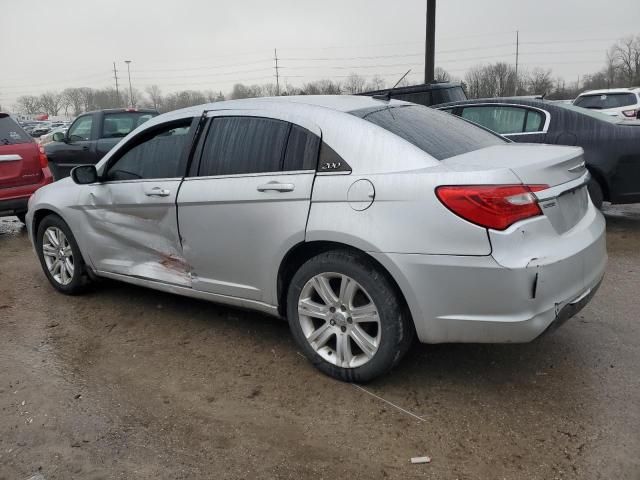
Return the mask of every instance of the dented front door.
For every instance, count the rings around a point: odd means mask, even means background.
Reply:
[[[155,179],[107,182],[87,186],[85,206],[88,233],[91,238],[89,245],[91,259],[95,267],[100,271],[132,276],[185,286],[190,286],[189,270],[182,259],[177,229],[176,206],[176,196],[181,178],[173,179]]]

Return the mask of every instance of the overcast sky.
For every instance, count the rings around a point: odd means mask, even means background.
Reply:
[[[215,0],[0,0],[0,66],[0,106],[10,108],[18,96],[74,86],[113,87],[113,60],[116,64],[121,84],[126,84],[126,60],[131,60],[132,85],[142,91],[146,85],[157,84],[166,92],[190,88],[228,92],[234,83],[266,83],[274,81],[273,56],[277,47],[283,81],[296,85],[319,78],[341,79],[353,72],[369,77],[377,73],[390,82],[412,67],[411,83],[419,83],[423,74],[425,0],[270,0],[237,0],[222,2]],[[603,66],[607,48],[619,37],[640,33],[640,0],[619,0],[604,3],[600,0],[439,0],[437,10],[436,65],[463,79],[466,68],[479,63],[499,61],[515,62],[515,30],[520,30],[520,68],[546,67],[570,82]]]

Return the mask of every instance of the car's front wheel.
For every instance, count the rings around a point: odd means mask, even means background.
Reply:
[[[354,382],[366,382],[385,373],[399,362],[413,340],[414,332],[411,321],[395,288],[385,273],[369,259],[361,255],[347,251],[330,251],[315,256],[302,265],[292,279],[287,296],[287,316],[294,337],[308,359],[323,372],[340,380]]]
[[[84,290],[89,281],[84,262],[80,250],[68,225],[58,215],[49,215],[42,220],[38,227],[36,237],[36,246],[39,259],[45,274],[52,285],[61,292],[67,294],[77,294]]]

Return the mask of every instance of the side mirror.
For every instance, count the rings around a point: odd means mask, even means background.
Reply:
[[[96,183],[99,179],[96,167],[93,165],[81,165],[76,167],[71,170],[70,175],[73,180],[77,184],[82,185]]]
[[[55,132],[52,137],[52,140],[56,142],[64,142],[65,140],[65,133],[61,132]]]

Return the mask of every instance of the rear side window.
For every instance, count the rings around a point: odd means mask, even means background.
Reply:
[[[320,141],[319,137],[315,135],[303,128],[296,125],[292,125],[289,135],[282,169],[286,171],[307,170],[315,170],[317,165]]]
[[[350,113],[381,127],[401,137],[437,159],[441,160],[487,147],[507,143],[502,138],[452,115],[426,107],[416,105],[412,106],[384,107],[376,107],[358,110]]]
[[[7,115],[0,115],[0,145],[10,145],[28,143],[33,141],[31,137],[20,127],[20,125]]]
[[[515,106],[493,105],[485,105],[483,106],[468,106],[463,108],[461,116],[467,120],[476,123],[497,133],[504,135],[542,131],[544,118],[543,113],[527,108]]]
[[[233,175],[299,170],[316,169],[320,138],[301,127],[280,120],[256,117],[216,117],[212,121],[203,145],[198,176]]]
[[[638,101],[636,97],[633,93],[608,93],[606,94],[598,94],[584,95],[579,97],[575,100],[574,104],[583,108],[596,109],[602,109],[617,108],[631,105],[635,105]]]
[[[123,138],[136,128],[152,118],[154,115],[150,113],[134,112],[123,112],[117,113],[104,114],[103,130],[101,134],[101,138]]]

